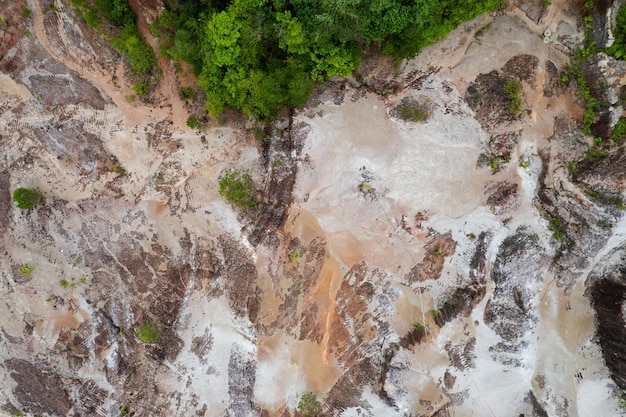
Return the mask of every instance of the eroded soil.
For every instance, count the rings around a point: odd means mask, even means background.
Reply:
[[[395,67],[393,60],[367,54],[356,78],[322,84],[308,103],[267,128],[268,142],[255,140],[252,122],[234,113],[196,133],[185,126],[186,115],[199,111],[199,103],[182,103],[176,85],[194,81],[175,74],[173,64],[159,57],[163,78],[148,102],[130,101],[123,61],[109,45],[79,20],[64,1],[17,1],[8,4],[2,12],[8,23],[0,29],[0,228],[0,294],[0,410],[6,414],[112,416],[123,412],[137,416],[296,416],[299,397],[308,390],[317,393],[324,416],[619,415],[616,387],[625,388],[622,345],[624,304],[621,254],[626,236],[621,209],[605,202],[624,193],[623,148],[618,147],[596,164],[581,159],[593,141],[579,130],[583,110],[571,87],[561,82],[560,71],[582,39],[581,2],[518,1],[499,12],[470,21],[414,59]],[[217,192],[218,179],[225,169],[236,166],[252,174],[261,203],[247,212],[232,208]],[[21,212],[11,202],[11,191],[20,186],[39,188],[44,196],[37,208]],[[607,59],[596,62],[611,91],[606,97],[618,97],[624,73],[619,64]],[[142,17],[138,26],[153,47],[157,44],[146,28],[163,4],[157,1],[131,1],[131,5]],[[524,107],[520,114],[510,114],[502,87],[510,78],[521,82]],[[419,122],[401,121],[396,107],[406,102],[422,104],[429,117]],[[147,323],[157,327],[161,337],[150,343],[140,340],[138,326]],[[589,187],[607,194],[606,201],[590,198]],[[593,9],[599,22],[608,4]],[[580,161],[575,172],[568,172],[568,162]],[[613,102],[611,114],[621,112],[621,102]]]

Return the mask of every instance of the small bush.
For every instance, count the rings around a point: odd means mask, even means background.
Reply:
[[[27,18],[31,16],[32,12],[29,8],[23,8],[22,11],[22,15]]]
[[[597,161],[605,158],[608,156],[608,152],[597,148],[595,147],[590,147],[587,151],[583,157],[583,160],[590,161]]]
[[[186,121],[186,125],[190,128],[196,130],[198,130],[202,128],[202,124],[199,118],[195,115],[190,115]]]
[[[522,88],[521,83],[517,80],[509,80],[504,84],[503,88],[503,92],[507,95],[508,99],[507,107],[512,116],[517,116],[521,113],[523,106],[523,101],[521,97]]]
[[[257,203],[256,194],[251,176],[243,173],[237,169],[228,169],[225,173],[223,177],[219,182],[219,194],[225,197],[233,205],[240,208],[247,209],[252,207]]]
[[[12,198],[18,208],[26,210],[33,208],[40,200],[42,196],[41,192],[37,189],[23,188],[19,188],[14,191]]]
[[[190,87],[186,87],[180,86],[178,89],[179,95],[181,99],[185,100],[189,99],[192,100],[196,98],[196,94],[195,90]]]
[[[18,269],[18,273],[26,277],[31,277],[34,270],[34,266],[30,264],[26,263],[24,263],[23,266]]]
[[[620,144],[623,142],[624,138],[626,135],[626,120],[624,117],[620,117],[620,118],[616,124],[611,135],[611,140],[616,143]]]
[[[321,405],[317,399],[316,393],[310,391],[302,395],[297,407],[300,412],[306,417],[314,417],[318,415],[321,410]]]
[[[153,343],[159,339],[161,335],[161,329],[157,326],[153,324],[145,322],[138,326],[136,330],[136,334],[141,341],[148,344]]]

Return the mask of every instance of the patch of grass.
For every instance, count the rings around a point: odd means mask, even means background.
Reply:
[[[566,164],[568,171],[568,175],[570,178],[573,177],[576,172],[578,168],[576,162],[572,161],[568,161],[570,162],[566,162]]]
[[[0,17],[0,27],[3,27],[5,25],[6,21],[7,20],[3,17]]]
[[[186,125],[190,128],[196,130],[198,130],[202,128],[202,123],[198,117],[199,116],[194,115],[190,115],[186,121]]]
[[[22,15],[26,18],[30,17],[32,15],[32,11],[28,8],[24,7],[22,10]]]
[[[241,170],[235,169],[229,169],[225,171],[223,178],[219,180],[219,194],[226,198],[230,203],[237,207],[244,209],[248,209],[257,204],[256,192],[254,188],[254,184],[250,175],[241,172]]]
[[[512,79],[506,82],[503,87],[503,91],[507,96],[508,99],[507,106],[509,113],[514,116],[518,116],[522,111],[524,105],[523,100],[521,96],[522,91],[522,87],[521,83],[517,80]]]
[[[23,32],[23,36],[28,37],[32,36],[31,35],[31,31],[29,29],[25,29]]]
[[[34,207],[40,200],[42,196],[41,192],[37,189],[19,187],[13,193],[12,199],[16,204],[17,207],[24,210],[28,210]]]
[[[428,110],[422,105],[416,102],[408,101],[402,103],[395,108],[399,118],[405,121],[418,122],[427,120],[429,116]]]
[[[65,279],[61,279],[59,282],[60,286],[64,288],[68,288],[70,283]]]
[[[425,328],[424,324],[420,322],[416,322],[412,324],[414,325],[413,326],[416,330],[421,331],[419,330],[424,330]]]
[[[126,406],[125,405],[121,405],[119,408],[120,415],[121,414],[127,414],[128,412],[128,410]]]
[[[549,7],[551,4],[552,3],[548,0],[543,0],[542,5],[545,8]]]
[[[156,342],[160,337],[162,333],[160,328],[156,325],[151,323],[146,322],[139,325],[136,329],[136,334],[139,339],[143,342],[148,344]]]
[[[23,266],[18,269],[18,273],[26,277],[31,277],[34,270],[34,266],[30,264],[26,263],[24,263]]]
[[[253,129],[253,133],[256,139],[261,141],[265,142],[269,140],[269,137],[263,129],[259,127],[256,127]]]
[[[600,204],[608,206],[613,206],[621,210],[626,209],[626,206],[622,197],[621,196],[608,193],[604,192],[591,188],[586,188],[584,191],[592,200]]]
[[[441,311],[437,309],[434,309],[430,310],[430,313],[434,319],[436,319],[441,316]]]
[[[59,10],[54,3],[50,3],[46,6],[45,11],[48,12],[55,12],[59,11]]]
[[[127,102],[132,103],[134,102],[136,97],[135,96],[135,95],[130,94],[132,95],[127,95],[126,98]]]
[[[306,417],[315,417],[320,413],[321,409],[321,405],[317,398],[317,396],[314,392],[310,391],[302,395],[299,402],[297,407],[300,412]]]
[[[490,28],[491,28],[492,23],[491,22],[487,24],[478,29],[475,34],[475,37],[477,37],[481,36],[484,32]]]
[[[116,165],[114,168],[114,172],[119,174],[123,174],[126,173],[126,169],[123,167],[119,165]]]

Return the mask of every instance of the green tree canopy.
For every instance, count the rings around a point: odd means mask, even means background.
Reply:
[[[502,5],[503,0],[223,0],[171,0],[168,8],[154,25],[163,40],[163,50],[176,59],[184,59],[195,65],[201,87],[207,95],[209,112],[216,115],[228,107],[238,108],[260,120],[272,119],[277,109],[303,104],[315,83],[336,75],[347,76],[359,66],[361,48],[371,44],[378,45],[382,53],[391,54],[400,59],[414,57],[423,47],[444,36],[460,23]]]

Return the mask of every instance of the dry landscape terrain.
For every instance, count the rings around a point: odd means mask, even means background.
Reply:
[[[599,53],[589,69],[604,88],[607,103],[590,136],[581,132],[584,104],[562,71],[584,40],[583,1],[510,1],[505,9],[469,21],[410,61],[367,54],[354,75],[320,84],[307,104],[274,121],[265,140],[255,138],[255,122],[231,111],[195,130],[185,126],[188,115],[201,114],[200,103],[179,98],[178,84],[190,81],[160,56],[161,81],[146,101],[132,98],[123,61],[110,44],[79,19],[67,0],[4,0],[0,14],[0,166],[0,416],[303,416],[297,407],[304,392],[314,392],[321,405],[320,416],[577,417],[626,415],[621,388],[626,388],[626,225],[622,198],[626,187],[625,145],[614,145],[597,159],[588,152],[599,132],[611,129],[622,114],[626,64]],[[248,210],[236,209],[218,191],[220,179],[230,167],[251,174],[260,203]],[[595,21],[597,42],[608,42],[618,2],[596,1],[589,12]],[[156,47],[148,26],[162,8],[161,1],[129,1],[140,17],[139,30]],[[18,187],[38,188],[43,199],[30,211],[16,208],[11,195]],[[513,109],[504,86],[513,79],[519,87],[520,109]],[[157,328],[158,336],[147,343],[143,330]],[[417,108],[421,111],[413,121],[404,111]]]

